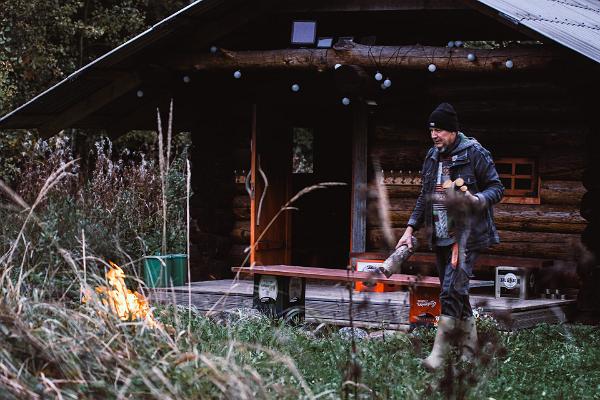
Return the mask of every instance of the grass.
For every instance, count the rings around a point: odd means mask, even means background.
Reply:
[[[488,364],[459,365],[457,370],[473,370],[479,379],[471,380],[462,397],[458,388],[445,395],[441,391],[445,381],[444,371],[433,375],[420,368],[418,361],[428,353],[434,336],[428,331],[389,334],[382,338],[357,341],[356,358],[353,363],[348,340],[341,337],[335,327],[291,326],[273,322],[261,316],[253,315],[230,318],[208,318],[194,312],[190,321],[187,308],[170,306],[160,308],[154,313],[164,325],[164,329],[151,329],[139,322],[126,323],[115,318],[98,304],[57,304],[23,297],[16,302],[6,298],[0,303],[0,399],[40,398],[248,398],[392,398],[397,399],[459,397],[479,399],[597,398],[600,388],[600,328],[587,326],[543,326],[514,333],[498,333],[485,324],[480,332],[483,338],[494,335],[506,352],[495,351]],[[348,380],[348,370],[352,364],[358,378],[358,387]]]

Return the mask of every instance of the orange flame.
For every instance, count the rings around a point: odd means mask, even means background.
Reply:
[[[95,291],[104,305],[110,308],[121,320],[128,321],[142,320],[149,324],[153,328],[159,326],[159,322],[154,318],[148,302],[144,295],[138,292],[133,292],[127,288],[124,280],[125,275],[122,269],[115,264],[109,261],[111,267],[106,274],[106,277],[110,287],[104,286],[95,287]],[[87,293],[82,300],[84,303],[89,301],[91,296]]]

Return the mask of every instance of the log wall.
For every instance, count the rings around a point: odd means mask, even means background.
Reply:
[[[550,258],[561,260],[574,260],[586,222],[580,215],[580,203],[585,190],[581,183],[586,151],[586,140],[591,128],[580,121],[585,121],[570,98],[574,89],[541,80],[520,85],[518,81],[500,83],[491,76],[489,81],[468,82],[448,79],[428,83],[426,94],[402,93],[414,100],[412,104],[402,102],[400,106],[391,103],[377,109],[369,142],[370,165],[379,162],[386,175],[391,171],[419,171],[431,142],[425,123],[429,113],[439,102],[448,101],[456,108],[464,133],[475,138],[490,151],[495,159],[502,157],[524,157],[536,159],[541,180],[540,205],[499,204],[494,207],[496,225],[502,242],[487,251],[493,254]],[[388,220],[393,232],[393,242],[397,241],[404,229],[415,204],[420,186],[385,185],[390,203]],[[367,239],[369,251],[382,251],[390,247],[384,233],[377,192],[371,170]],[[424,232],[418,232],[421,250],[426,250]]]
[[[250,201],[243,184],[236,183],[234,171],[250,170],[250,115],[242,113],[241,115],[229,115],[221,118],[217,115],[210,116],[216,123],[200,123],[192,134],[193,146],[191,154],[192,168],[192,185],[191,212],[192,216],[190,253],[191,257],[193,280],[218,279],[232,277],[231,266],[240,265],[245,256],[244,250],[248,247],[250,239]]]

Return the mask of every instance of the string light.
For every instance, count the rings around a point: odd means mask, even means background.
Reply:
[[[376,82],[377,81],[381,81],[383,78],[383,76],[378,70],[374,77],[375,77]]]
[[[469,53],[467,56],[467,59],[472,62],[475,61],[476,57],[473,53]]]
[[[348,97],[344,97],[343,99],[342,97],[342,104],[346,106],[348,106],[350,103],[350,99]]]
[[[433,64],[429,64],[428,69],[431,73],[435,72],[437,68],[435,64],[431,63]]]
[[[186,76],[182,76],[184,77],[182,78],[183,82],[187,84],[188,83],[192,80],[191,79],[188,75],[184,75]]]
[[[454,43],[456,48],[457,47],[461,47],[463,46],[463,42],[459,40],[460,41],[455,41]]]
[[[513,68],[514,64],[512,60],[510,59],[509,59],[505,62],[505,66],[510,69]]]
[[[447,45],[447,46],[451,48],[455,46],[455,42],[453,41],[449,41]]]
[[[336,65],[335,63],[334,69],[336,70],[342,66],[342,64],[338,63]]]
[[[300,90],[300,86],[296,83],[291,86],[291,90],[294,92],[298,92]]]
[[[216,53],[218,49],[217,48],[216,46],[211,46],[210,48],[210,52],[214,54]]]
[[[142,90],[138,90],[136,93],[136,94],[138,98],[142,98],[144,96],[144,92]]]
[[[388,78],[383,82],[383,86],[386,88],[388,88],[392,85],[392,81]]]
[[[240,79],[242,75],[242,74],[240,70],[236,70],[233,75],[235,77],[233,78]]]

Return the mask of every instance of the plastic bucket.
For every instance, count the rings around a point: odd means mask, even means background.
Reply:
[[[168,269],[168,258],[165,256],[148,256],[144,258],[144,266],[143,275],[144,281],[148,287],[154,288],[157,287],[164,287],[168,285],[170,280]]]
[[[187,278],[187,254],[173,254],[167,256],[167,269],[173,286],[182,286],[186,284]],[[170,280],[168,283],[171,284]]]

